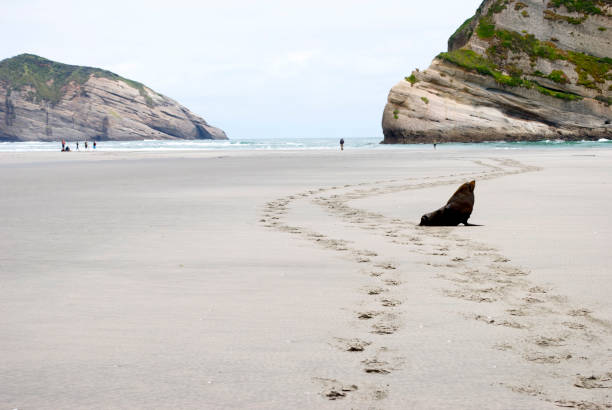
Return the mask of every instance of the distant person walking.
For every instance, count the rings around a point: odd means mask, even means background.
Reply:
[[[65,146],[66,144],[64,139],[63,138],[61,142],[62,146],[62,151],[66,150],[65,149]]]
[[[344,139],[342,138],[341,137],[339,144],[340,142],[340,147],[342,151],[343,149],[344,143]]]
[[[97,145],[95,140],[94,142],[93,140],[93,149],[95,150]]]
[[[433,145],[434,149],[438,149],[435,147],[437,146],[437,142],[434,142]]]
[[[85,141],[84,144],[85,149],[87,150],[88,148],[88,141]]]
[[[79,143],[77,140],[76,145],[76,150],[79,150]]]

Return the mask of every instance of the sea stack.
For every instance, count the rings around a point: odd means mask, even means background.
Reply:
[[[91,139],[105,140],[178,139],[227,139],[225,132],[210,125],[204,120],[173,100],[158,93],[138,82],[124,78],[109,71],[96,68],[63,64],[30,54],[23,54],[0,62],[0,141],[43,141]]]
[[[484,0],[473,17],[463,23],[449,39],[447,52],[440,53],[426,71],[415,70],[391,89],[383,115],[382,123],[385,143],[479,142],[484,141],[530,141],[546,139],[593,140],[612,137],[612,3],[608,0],[586,0],[578,2],[571,0]]]

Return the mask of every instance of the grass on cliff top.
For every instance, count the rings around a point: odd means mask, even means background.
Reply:
[[[478,34],[480,38],[490,38],[494,33],[494,25],[491,18],[494,14],[500,13],[507,8],[507,5],[510,4],[510,0],[496,0],[489,8],[485,16],[481,17],[479,26],[477,28],[481,30]],[[449,43],[450,43],[468,28],[472,22],[480,13],[480,7],[475,15],[469,18],[453,33],[449,39]],[[488,22],[489,31],[487,31],[487,27],[483,26],[483,21]],[[467,35],[468,37],[472,35],[471,30]]]
[[[470,25],[476,16],[473,16],[464,21],[464,22],[451,36],[449,39],[449,43],[452,43],[454,40],[456,38],[460,35],[466,30],[467,30]],[[466,37],[470,37],[472,34],[471,30],[469,33],[467,33]]]
[[[149,106],[153,106],[153,101],[141,83],[124,78],[109,71],[91,67],[69,65],[52,61],[32,54],[22,54],[15,57],[0,61],[0,81],[7,83],[8,89],[20,90],[25,86],[31,86],[36,90],[33,99],[37,102],[46,101],[53,105],[57,104],[64,95],[66,86],[72,82],[82,85],[92,76],[121,81],[133,88],[138,90]]]

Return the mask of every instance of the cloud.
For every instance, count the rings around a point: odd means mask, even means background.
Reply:
[[[273,58],[265,70],[266,74],[275,78],[289,78],[298,76],[300,73],[309,68],[309,67],[320,53],[320,50],[298,50],[285,53],[285,54]]]

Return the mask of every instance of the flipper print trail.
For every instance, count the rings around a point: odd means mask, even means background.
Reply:
[[[372,378],[361,385],[345,380],[324,379],[311,375],[321,388],[321,398],[332,400],[350,399],[351,395],[358,395],[361,400],[384,401],[394,387],[385,381],[385,376],[402,367],[409,352],[389,351],[387,344],[409,320],[402,307],[405,278],[410,274],[384,253],[389,245],[400,246],[416,256],[432,258],[423,263],[434,269],[443,296],[463,301],[465,309],[461,314],[464,320],[476,320],[493,331],[497,325],[516,330],[516,339],[490,347],[505,354],[513,354],[522,361],[541,365],[538,372],[544,382],[536,386],[516,384],[503,379],[493,381],[517,393],[529,395],[558,406],[573,406],[577,408],[608,408],[607,389],[592,386],[608,386],[606,378],[612,370],[612,356],[607,346],[612,346],[612,325],[595,317],[595,313],[574,304],[564,296],[531,280],[529,270],[512,264],[510,260],[491,246],[461,237],[461,229],[445,227],[420,227],[413,222],[353,207],[349,204],[354,200],[439,186],[456,185],[472,180],[485,180],[540,170],[505,157],[471,161],[482,168],[479,172],[460,173],[423,178],[395,179],[312,189],[268,202],[264,207],[260,221],[266,228],[289,234],[335,252],[354,263],[356,273],[366,273],[372,282],[365,288],[355,288],[363,296],[363,303],[350,308],[355,314],[354,334],[330,340],[330,345],[342,350],[353,363],[357,354],[362,357],[359,371]],[[300,225],[292,216],[291,209],[305,206],[318,206],[333,218],[364,237],[375,238],[366,242],[377,244],[376,249],[364,249],[353,234],[335,237],[325,234],[325,226],[317,227]],[[492,317],[489,306],[505,314]],[[543,318],[547,324],[545,329],[537,325]]]

